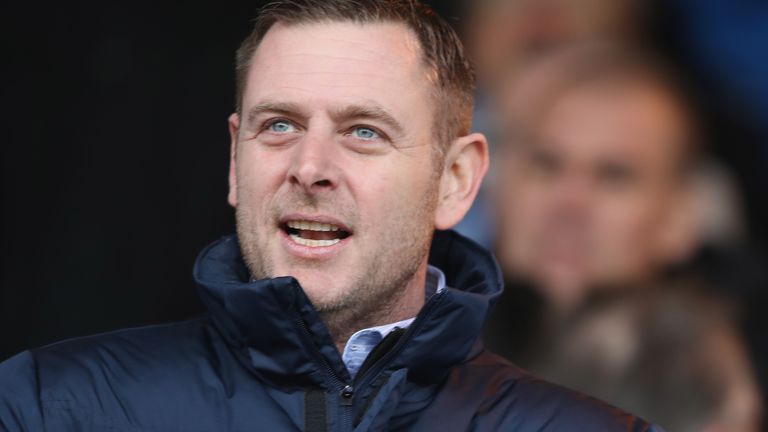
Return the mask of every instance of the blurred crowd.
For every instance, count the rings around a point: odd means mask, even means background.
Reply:
[[[457,229],[495,251],[506,279],[506,291],[489,323],[486,342],[491,349],[540,376],[600,398],[664,426],[669,431],[764,431],[768,382],[768,267],[755,233],[760,229],[745,214],[745,201],[760,199],[760,194],[746,194],[734,170],[756,167],[755,179],[768,170],[768,25],[768,3],[670,0],[663,6],[686,13],[686,25],[674,37],[706,75],[731,95],[732,111],[749,112],[744,121],[754,125],[750,143],[726,140],[708,110],[712,92],[675,61],[650,33],[655,10],[644,0],[474,0],[467,3],[461,30],[478,72],[478,91],[474,127],[490,136],[492,158],[490,178],[473,210]],[[761,148],[753,160],[740,161],[742,166],[722,159],[724,146]],[[750,185],[760,192],[767,183]]]

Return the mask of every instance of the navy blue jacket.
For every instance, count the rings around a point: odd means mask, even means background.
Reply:
[[[280,278],[250,282],[235,236],[225,237],[202,251],[193,272],[209,314],[186,322],[124,330],[67,341],[22,353],[0,364],[0,431],[184,431],[514,431],[645,431],[654,429],[641,420],[595,400],[534,378],[483,348],[478,336],[491,306],[502,290],[501,278],[493,257],[479,246],[453,232],[437,232],[433,244],[429,262],[445,272],[448,288],[430,298],[408,330],[391,334],[375,348],[354,380],[350,378],[328,331],[295,279]]]

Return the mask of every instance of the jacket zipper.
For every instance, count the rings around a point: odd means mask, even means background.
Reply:
[[[339,396],[340,400],[342,419],[342,430],[351,430],[351,413],[354,394],[354,387],[349,383],[341,379],[312,343],[304,345],[310,345],[310,351],[316,357],[316,362],[323,366],[328,376],[330,376],[334,382],[334,392]],[[304,337],[311,340],[309,331],[298,313],[295,316],[295,321],[303,333]]]
[[[308,343],[310,350],[316,358],[317,362],[322,365],[330,377],[334,380],[336,385],[334,390],[340,398],[340,402],[342,414],[342,430],[352,430],[351,418],[352,410],[356,389],[365,388],[383,370],[385,365],[402,350],[408,337],[415,331],[416,326],[411,325],[391,350],[386,353],[367,370],[361,375],[357,375],[351,383],[342,380],[330,366],[323,356],[321,355],[313,343]],[[431,314],[431,311],[439,301],[444,292],[440,292],[435,294],[425,306],[423,312],[425,317]],[[300,315],[295,312],[295,321],[302,331],[305,338],[311,340],[310,333]],[[420,326],[425,318],[418,323],[413,323]]]
[[[359,388],[364,388],[369,385],[371,381],[381,373],[390,360],[400,353],[404,347],[408,339],[416,330],[426,318],[423,318],[420,322],[412,324],[401,337],[392,348],[366,370],[356,376],[353,382]],[[439,296],[442,296],[444,292],[439,292],[434,295],[424,307],[423,316],[425,317],[431,314],[431,311],[439,301]]]

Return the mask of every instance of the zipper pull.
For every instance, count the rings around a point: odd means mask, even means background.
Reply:
[[[341,399],[341,405],[346,406],[351,406],[354,394],[354,388],[350,385],[346,385],[341,391],[340,395]]]

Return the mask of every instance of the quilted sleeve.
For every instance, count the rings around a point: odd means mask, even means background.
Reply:
[[[0,363],[0,431],[4,432],[33,431],[44,431],[41,407],[38,395],[38,385],[35,360],[28,350]]]

